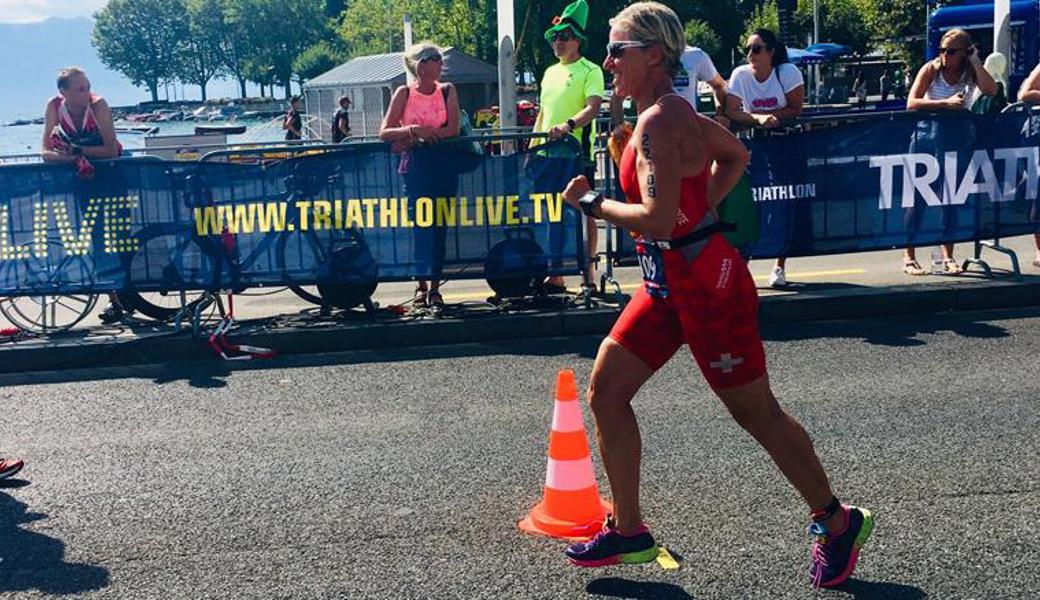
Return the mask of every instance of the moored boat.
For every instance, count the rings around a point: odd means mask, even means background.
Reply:
[[[242,134],[246,132],[247,126],[238,124],[199,124],[195,126],[195,135],[218,134],[226,134],[231,135],[238,134]]]

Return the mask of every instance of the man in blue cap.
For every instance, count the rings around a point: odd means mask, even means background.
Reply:
[[[599,65],[581,56],[582,45],[587,42],[585,30],[588,17],[588,5],[585,0],[577,0],[564,8],[561,14],[553,19],[552,24],[545,34],[545,39],[550,43],[559,62],[546,70],[540,85],[540,109],[533,130],[537,133],[547,133],[551,141],[567,135],[573,135],[581,144],[583,157],[586,161],[584,174],[594,188],[595,166],[593,148],[595,133],[595,120],[598,115],[604,93],[604,75]],[[595,278],[593,257],[597,250],[598,234],[596,219],[589,217],[587,223],[586,254],[590,260],[586,266],[584,286],[594,286]],[[549,279],[544,286],[549,293],[562,293],[566,288],[562,277],[557,276]]]

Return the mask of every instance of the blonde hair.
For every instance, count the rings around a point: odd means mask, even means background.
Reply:
[[[673,76],[679,71],[681,64],[680,59],[686,45],[685,34],[681,23],[675,12],[667,6],[658,2],[636,2],[624,9],[609,21],[610,26],[628,31],[633,41],[648,43],[656,43],[661,45],[669,74]]]
[[[86,73],[81,68],[74,66],[66,67],[59,70],[57,80],[57,87],[64,90],[67,86],[70,78],[76,75],[82,75],[86,78]]]
[[[962,29],[951,29],[942,36],[940,43],[940,49],[948,41],[955,43],[960,48],[966,50],[972,47],[974,43],[969,33]],[[974,72],[967,60],[966,54],[963,68],[969,81],[974,83]],[[934,59],[932,63],[937,73],[942,71],[942,67],[941,54]]]
[[[443,52],[439,46],[429,41],[423,41],[412,45],[406,50],[403,56],[405,67],[411,75],[417,77],[417,65],[424,59],[428,59],[434,57],[440,57],[443,61]]]

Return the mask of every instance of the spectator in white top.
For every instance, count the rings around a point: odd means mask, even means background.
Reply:
[[[731,74],[727,99],[726,114],[734,123],[771,128],[778,126],[782,121],[799,117],[803,109],[804,95],[804,79],[800,70],[789,62],[787,50],[772,31],[758,28],[748,39],[746,47],[748,64],[737,67]]]
[[[725,103],[728,87],[726,80],[719,74],[709,55],[699,48],[686,46],[680,60],[682,68],[673,80],[673,86],[676,92],[685,99],[696,109],[697,105],[697,91],[699,82],[705,82],[712,88],[715,101],[717,118],[724,115]],[[729,122],[723,118],[722,124],[727,127]]]
[[[747,40],[746,49],[748,64],[736,68],[730,77],[726,108],[726,115],[732,122],[747,126],[757,126],[769,129],[779,126],[783,121],[799,117],[802,113],[805,89],[803,76],[798,67],[789,62],[786,46],[778,38],[775,33],[767,29],[757,29]],[[786,257],[779,257],[769,278],[770,287],[782,287],[787,284],[785,271]]]
[[[1019,101],[1035,104],[1040,104],[1040,64],[1038,64],[1022,84],[1019,91]],[[1035,257],[1032,263],[1034,267],[1040,268],[1040,232],[1036,232],[1034,235],[1036,247],[1037,248]],[[1040,213],[1040,201],[1034,200],[1034,210]],[[1040,214],[1035,214],[1034,220],[1040,219]]]
[[[999,90],[993,78],[985,69],[970,35],[962,29],[951,29],[945,33],[940,42],[939,56],[921,67],[910,90],[906,110],[936,112],[963,111],[970,107],[979,94],[992,97]],[[931,150],[939,156],[951,148],[946,147],[951,139],[966,139],[966,132],[949,131],[949,126],[943,123],[927,123],[936,129],[931,135],[938,145]],[[953,256],[954,244],[945,242],[942,246],[943,269],[946,274],[959,275],[963,269]],[[904,273],[914,276],[927,274],[916,259],[915,247],[909,245],[904,252]],[[913,213],[914,218],[919,218],[920,212]]]
[[[673,79],[673,87],[676,93],[682,97],[697,111],[698,82],[705,82],[712,88],[715,101],[715,120],[725,127],[729,128],[729,121],[725,116],[726,97],[728,86],[726,81],[718,72],[709,55],[698,47],[686,46],[680,58],[681,68],[679,72]],[[621,128],[624,118],[624,97],[614,94],[610,101],[611,131],[616,140],[620,141],[623,135]]]

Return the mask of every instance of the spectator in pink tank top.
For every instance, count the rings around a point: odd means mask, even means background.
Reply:
[[[45,124],[41,146],[41,157],[45,162],[74,164],[82,177],[91,177],[96,169],[90,160],[117,158],[123,149],[117,140],[110,108],[103,98],[91,92],[91,84],[84,71],[77,67],[67,67],[60,70],[57,80],[59,94],[50,100],[45,107]],[[105,324],[117,321],[125,314],[115,294],[110,294],[108,307],[101,312],[100,318]]]
[[[81,170],[87,169],[82,163],[88,159],[105,159],[119,156],[121,148],[116,138],[111,111],[106,101],[101,97],[92,93],[89,79],[83,71],[76,66],[60,69],[57,81],[59,94],[49,101],[45,108],[45,124],[41,150],[43,160],[49,162],[77,163]]]
[[[458,171],[452,162],[454,150],[446,152],[444,148],[437,148],[438,143],[459,135],[460,111],[457,93],[453,84],[440,82],[443,60],[441,49],[429,42],[421,42],[408,49],[404,55],[405,66],[414,79],[414,83],[398,87],[394,93],[380,129],[380,139],[391,143],[391,151],[402,154],[399,172],[403,175],[410,211],[414,211],[417,198],[451,198],[456,195],[458,184]],[[415,307],[428,307],[437,313],[444,307],[439,289],[445,244],[445,227],[436,224],[432,227],[414,228],[417,270],[430,273],[431,280],[419,280],[415,294]]]

